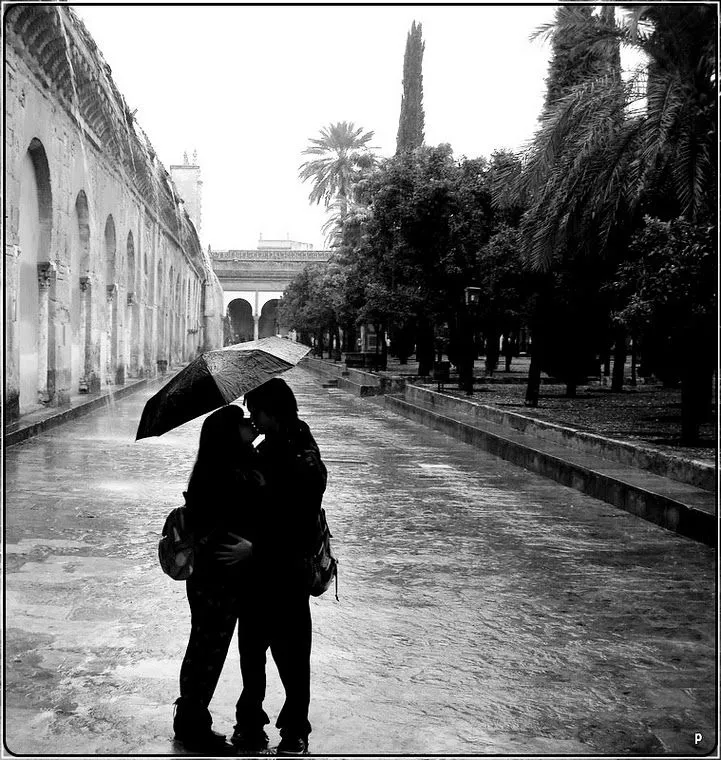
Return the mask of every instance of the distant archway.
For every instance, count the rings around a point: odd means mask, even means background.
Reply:
[[[253,340],[254,336],[254,323],[251,304],[246,299],[235,299],[228,305],[228,315],[230,322],[230,330],[229,343],[235,343]]]
[[[259,338],[273,336],[279,333],[278,314],[278,299],[272,299],[263,306],[259,320],[258,333]]]

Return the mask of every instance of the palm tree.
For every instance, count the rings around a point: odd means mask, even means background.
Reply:
[[[339,220],[342,227],[348,212],[348,203],[351,198],[353,184],[358,178],[369,151],[368,144],[374,135],[374,131],[366,131],[350,122],[335,123],[321,129],[320,138],[310,138],[311,145],[303,151],[303,155],[318,156],[303,163],[299,168],[299,178],[304,182],[312,179],[313,187],[309,195],[310,203],[323,203],[327,207],[337,200],[339,212]]]
[[[525,157],[525,169],[511,191],[530,203],[523,226],[529,263],[537,270],[549,270],[555,262],[581,254],[604,255],[612,235],[642,211],[657,211],[660,203],[665,205],[665,216],[683,216],[694,221],[716,212],[716,157],[717,153],[715,48],[716,18],[713,6],[665,3],[651,6],[634,6],[621,24],[597,22],[597,35],[582,42],[589,48],[600,48],[615,40],[635,48],[648,61],[625,79],[613,73],[589,78],[566,90],[543,115],[539,130]],[[589,23],[584,17],[566,17],[567,25]]]
[[[716,178],[717,159],[716,52],[717,19],[713,5],[663,3],[655,5],[627,7],[626,19],[617,24],[607,18],[596,19],[597,33],[585,36],[581,44],[590,52],[603,52],[614,42],[634,47],[646,62],[625,78],[611,73],[590,76],[562,93],[544,113],[539,131],[526,155],[524,169],[512,188],[512,196],[525,200],[529,206],[522,225],[527,262],[540,272],[557,272],[573,260],[601,261],[612,253],[623,254],[629,236],[643,214],[651,214],[666,220],[680,218],[697,225],[715,225],[717,205]],[[688,399],[698,385],[691,366],[684,368],[682,416],[687,417]],[[590,21],[568,15],[563,22],[566,28]],[[679,324],[690,344],[693,332]],[[695,421],[683,424],[685,431],[692,431]]]

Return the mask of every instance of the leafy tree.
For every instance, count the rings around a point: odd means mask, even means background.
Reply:
[[[477,275],[474,281],[481,289],[478,314],[479,326],[485,337],[487,346],[487,370],[494,371],[497,358],[500,335],[518,334],[521,327],[529,322],[529,302],[533,295],[533,277],[525,270],[521,253],[521,239],[519,230],[502,222],[487,242],[480,248],[477,259]]]
[[[422,26],[414,21],[408,34],[404,58],[403,77],[403,91],[397,138],[397,153],[413,150],[423,145],[424,139],[423,81],[422,68],[422,62],[425,44],[422,38]]]
[[[339,219],[342,226],[348,211],[348,205],[354,183],[357,179],[359,169],[367,162],[368,144],[374,135],[374,131],[366,131],[350,122],[342,121],[321,129],[320,138],[310,138],[311,145],[303,151],[303,155],[318,156],[303,163],[299,168],[299,177],[303,182],[311,180],[313,184],[309,197],[311,203],[323,203],[328,208],[335,200],[338,204]]]
[[[599,25],[591,52],[606,51],[609,45],[620,41],[635,47],[648,61],[625,81],[614,73],[580,82],[559,99],[544,120],[528,158],[519,190],[533,199],[524,223],[529,260],[535,268],[549,270],[556,262],[574,258],[616,255],[621,258],[635,255],[626,243],[645,212],[667,220],[681,216],[702,226],[715,217],[717,204],[716,183],[717,146],[716,107],[716,14],[710,5],[664,4],[631,7],[624,23]],[[617,349],[623,345],[617,336]]]
[[[363,285],[359,316],[389,329],[392,349],[402,356],[415,344],[420,376],[430,374],[434,355],[434,337],[440,326],[448,325],[454,363],[466,367],[473,357],[472,315],[467,312],[464,302],[464,289],[479,277],[478,252],[491,236],[496,219],[518,217],[518,209],[495,214],[492,209],[490,187],[499,165],[512,160],[508,154],[499,154],[492,159],[455,160],[449,145],[441,145],[399,154],[385,162],[369,180],[369,204],[365,218],[356,231],[356,245],[348,247],[348,255],[354,266],[353,280]]]
[[[698,438],[699,424],[710,417],[714,369],[717,365],[716,346],[716,310],[718,277],[716,244],[717,234],[715,224],[695,224],[682,217],[667,221],[646,217],[644,227],[634,235],[630,247],[633,258],[619,268],[618,276],[611,286],[625,304],[615,315],[617,320],[642,339],[642,361],[647,372],[652,372],[667,382],[681,381],[682,395],[681,439],[686,442],[693,442]]]
[[[310,342],[310,336],[314,336],[317,345],[322,355],[324,342],[323,337],[327,331],[332,333],[336,323],[336,317],[334,311],[334,305],[325,280],[326,266],[321,264],[306,266],[285,289],[279,305],[279,320],[301,334],[301,341]]]

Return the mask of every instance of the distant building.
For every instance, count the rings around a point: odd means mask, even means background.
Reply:
[[[289,239],[281,240],[264,240],[261,234],[258,243],[258,249],[261,250],[269,249],[278,250],[313,250],[313,245],[311,244],[301,242],[293,241]]]
[[[278,321],[277,314],[278,303],[285,288],[304,267],[313,264],[327,262],[331,254],[331,250],[313,250],[313,245],[289,240],[263,240],[261,235],[257,249],[211,251],[212,266],[223,288],[223,303],[228,319],[226,342],[235,343],[288,332]]]

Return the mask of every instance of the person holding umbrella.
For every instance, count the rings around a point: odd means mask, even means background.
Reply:
[[[285,691],[285,702],[276,722],[282,738],[276,752],[282,755],[303,755],[308,751],[310,688],[310,664],[312,625],[305,567],[305,559],[314,542],[318,514],[327,479],[327,472],[316,443],[307,424],[298,418],[298,407],[293,391],[282,379],[276,377],[246,394],[244,400],[256,429],[266,437],[257,449],[266,483],[263,498],[263,519],[254,543],[255,582],[247,590],[247,614],[239,620],[239,644],[243,689],[236,706],[236,726],[231,742],[241,752],[255,753],[267,748],[268,738],[263,728],[270,721],[263,708],[266,684],[266,651],[270,649]]]
[[[185,583],[191,614],[191,632],[180,672],[180,695],[175,704],[174,724],[175,738],[189,751],[213,754],[230,754],[233,749],[224,736],[212,731],[212,718],[208,708],[220,676],[239,615],[244,614],[244,595],[251,569],[250,562],[258,528],[258,501],[262,492],[263,479],[257,468],[257,453],[251,444],[258,434],[239,406],[229,405],[216,410],[205,419],[201,431],[198,452],[185,495],[189,520],[194,533],[205,540],[199,548],[193,573]]]

